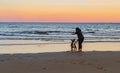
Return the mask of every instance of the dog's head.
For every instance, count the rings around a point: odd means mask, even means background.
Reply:
[[[75,42],[75,39],[71,39],[72,42]]]

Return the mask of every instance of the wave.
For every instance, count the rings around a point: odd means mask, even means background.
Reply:
[[[25,34],[32,35],[30,34],[43,35],[63,35],[61,34],[66,35],[64,34],[69,35],[74,33],[74,32],[60,31],[19,31],[17,32],[0,32],[0,35],[5,36],[16,36],[16,35],[20,36]]]
[[[44,31],[23,31],[21,32],[16,32],[14,33],[26,34],[48,34],[48,32]]]
[[[0,23],[0,39],[34,39],[32,40],[39,39],[45,39],[43,40],[53,39],[51,40],[58,39],[63,40],[68,39],[77,38],[77,35],[73,34],[75,33],[75,29],[76,27],[80,27],[84,35],[87,40],[97,40],[95,39],[100,40],[120,40],[120,25],[112,23],[112,24],[107,25],[103,23],[96,23],[92,24],[88,23],[85,24],[81,23],[75,24],[77,23],[67,23],[69,24],[61,23],[9,23],[10,22],[3,24],[4,23]]]
[[[40,31],[36,30],[34,31],[23,31],[9,32],[0,32],[0,35],[3,36],[29,36],[27,37],[31,36],[35,37],[33,36],[47,35],[57,35],[55,36],[60,35],[65,35],[63,36],[72,35],[76,35],[74,33],[76,32],[70,31]],[[119,31],[111,32],[102,32],[90,31],[87,31],[83,32],[83,34],[89,36],[87,35],[96,36],[120,36],[120,32]]]
[[[116,32],[97,32],[94,34],[92,35],[99,36],[120,36],[120,32],[118,31],[114,31]]]
[[[94,31],[87,31],[82,33],[85,33],[83,34],[92,33],[97,33]]]

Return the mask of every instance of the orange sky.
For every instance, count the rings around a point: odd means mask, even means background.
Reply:
[[[120,22],[120,0],[0,0],[0,21],[4,22],[8,21],[13,22]]]

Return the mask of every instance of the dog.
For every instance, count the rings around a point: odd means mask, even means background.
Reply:
[[[77,41],[74,39],[72,39],[71,42],[71,52],[76,52],[77,51],[77,47],[76,44],[77,46]]]

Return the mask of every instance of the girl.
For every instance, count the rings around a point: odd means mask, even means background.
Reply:
[[[82,33],[80,28],[77,27],[76,30],[75,34],[77,34],[78,38],[78,45],[79,43],[78,48],[78,52],[82,52],[82,44],[84,40],[84,37]]]

